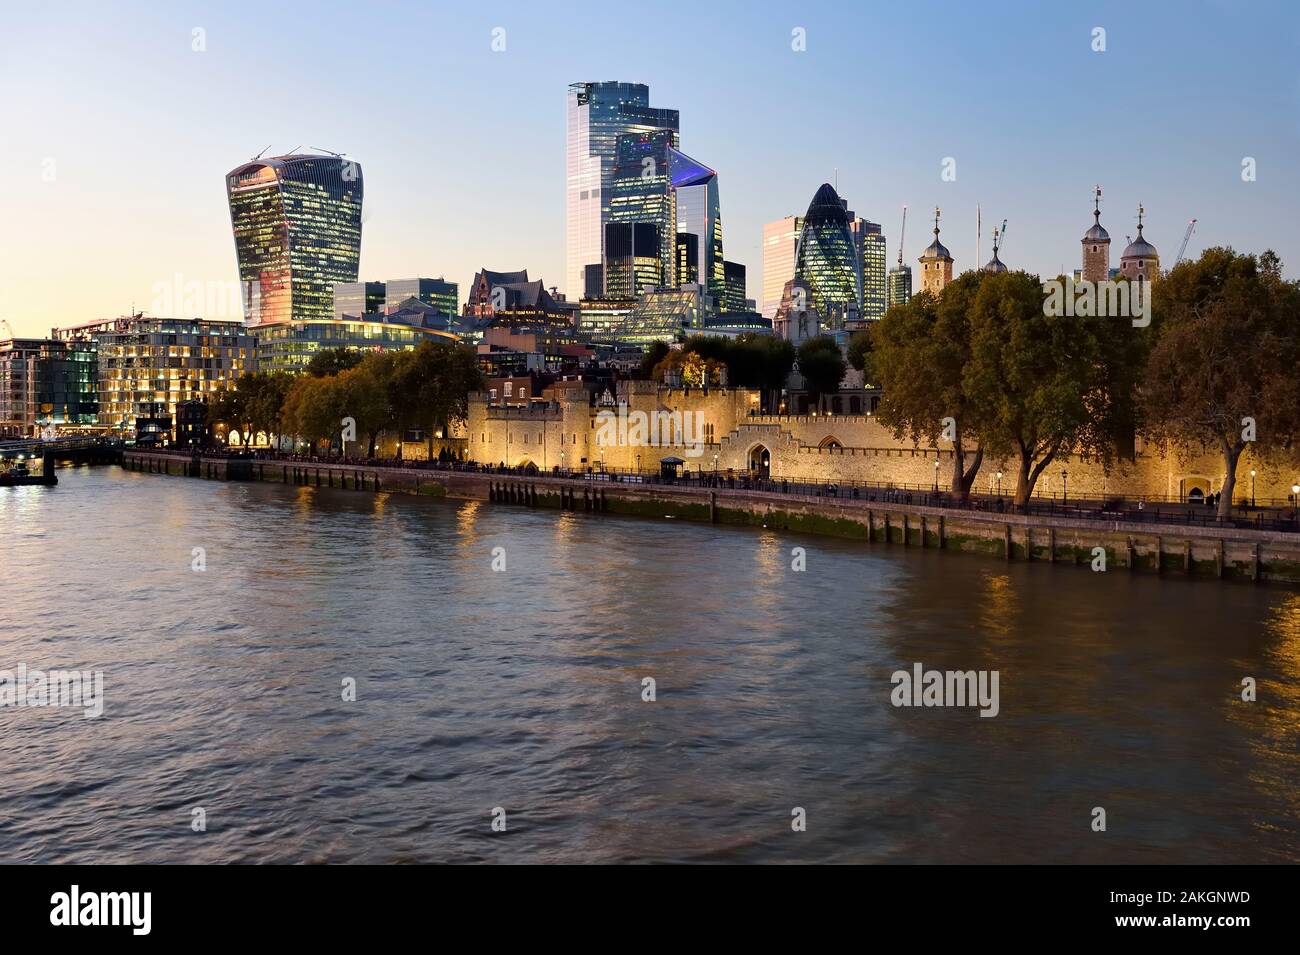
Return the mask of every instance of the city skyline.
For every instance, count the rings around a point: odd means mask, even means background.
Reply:
[[[761,6],[739,23],[725,11],[690,10],[708,37],[727,36],[728,83],[701,84],[683,66],[704,55],[708,44],[673,28],[674,16],[642,25],[636,42],[617,32],[567,38],[575,65],[541,83],[535,78],[559,30],[544,14],[510,4],[484,14],[405,7],[376,13],[347,40],[402,25],[428,25],[446,37],[452,68],[416,93],[345,68],[317,76],[314,96],[294,98],[293,111],[231,116],[229,90],[252,70],[273,87],[304,66],[307,48],[345,62],[342,42],[276,12],[264,38],[231,14],[185,10],[143,12],[128,34],[91,6],[11,17],[0,74],[9,92],[14,147],[1,190],[10,217],[0,277],[0,316],[17,336],[45,335],[52,328],[151,308],[157,286],[174,281],[220,284],[239,279],[219,177],[270,144],[269,156],[317,146],[341,151],[365,166],[368,176],[359,281],[398,275],[444,275],[464,288],[477,268],[522,269],[564,289],[564,105],[569,83],[610,79],[649,86],[652,106],[679,110],[684,151],[707,158],[722,179],[727,258],[748,267],[748,297],[762,301],[762,224],[802,212],[819,182],[834,182],[859,215],[882,225],[890,264],[896,259],[901,208],[944,208],[944,237],[958,273],[989,261],[993,223],[1010,220],[1001,261],[1045,276],[1078,267],[1078,239],[1090,224],[1092,184],[1103,185],[1102,221],[1121,249],[1144,203],[1147,235],[1171,264],[1189,218],[1199,219],[1188,253],[1219,243],[1247,251],[1276,250],[1293,276],[1300,249],[1288,226],[1300,207],[1284,171],[1298,139],[1294,116],[1297,85],[1283,70],[1286,21],[1300,21],[1286,6],[1253,20],[1225,17],[1213,35],[1154,9],[1113,4],[1016,23],[1031,8],[1012,5],[951,12],[931,23],[897,10],[788,12]],[[998,12],[1009,25],[973,63],[964,30]],[[856,77],[854,35],[882,35],[871,86]],[[47,48],[54,30],[69,65],[53,75],[27,51]],[[909,230],[903,260],[913,265],[930,236],[922,226]],[[274,38],[290,27],[323,39],[280,51]],[[1223,120],[1208,146],[1200,113],[1213,109]],[[148,189],[125,189],[143,161]],[[169,84],[150,83],[149,62],[169,74]],[[1092,50],[1096,25],[1106,28],[1106,51]],[[1242,162],[1255,160],[1257,180],[1242,181]],[[987,221],[976,250],[976,204]],[[480,111],[459,108],[469,94],[486,104]],[[955,160],[956,181],[941,178],[947,158]],[[59,288],[59,296],[32,297],[31,288]],[[1152,73],[1148,61],[1180,65]],[[1239,109],[1243,92],[1256,108]]]

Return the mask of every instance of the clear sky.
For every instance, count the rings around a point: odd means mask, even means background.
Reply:
[[[1300,4],[1196,0],[1181,2],[836,2],[475,3],[281,2],[258,4],[61,2],[6,4],[0,32],[0,314],[20,336],[151,306],[159,282],[231,283],[237,278],[223,176],[264,148],[324,147],[361,161],[366,187],[361,279],[444,275],[466,287],[476,268],[526,269],[549,284],[563,283],[564,95],[568,82],[617,79],[649,84],[652,105],[680,109],[682,149],[719,172],[726,256],[749,266],[749,297],[759,298],[761,224],[803,210],[819,184],[834,179],[856,213],[883,223],[894,260],[901,205],[910,206],[905,255],[913,263],[928,240],[932,208],[944,207],[943,237],[961,271],[974,260],[976,203],[983,207],[985,261],[992,224],[1010,220],[1004,262],[1044,274],[1077,267],[1094,182],[1101,182],[1115,265],[1141,200],[1148,211],[1146,235],[1171,261],[1191,216],[1200,220],[1188,254],[1212,244],[1279,251],[1291,276],[1299,275]],[[1256,159],[1257,181],[1242,182],[1243,157]],[[956,159],[956,182],[941,181],[943,158]],[[1105,28],[1106,51],[1093,51],[1093,27]],[[505,28],[505,51],[491,50],[495,27]],[[806,51],[792,50],[793,29],[806,33]],[[203,29],[206,50],[194,51],[193,29]]]

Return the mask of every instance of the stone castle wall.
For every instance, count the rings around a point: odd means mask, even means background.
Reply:
[[[938,449],[897,438],[872,415],[818,415],[758,416],[759,394],[747,389],[669,389],[652,382],[624,382],[613,407],[591,407],[584,396],[526,410],[489,407],[482,396],[472,396],[466,429],[468,457],[481,463],[534,464],[545,471],[554,467],[656,470],[663,457],[681,457],[690,470],[746,472],[764,449],[769,455],[772,478],[832,483],[858,482],[932,488],[937,476],[940,490],[950,487],[953,454],[942,440]],[[1195,488],[1207,494],[1221,489],[1223,470],[1218,454],[1165,455],[1140,443],[1137,460],[1116,465],[1108,474],[1098,463],[1075,455],[1061,457],[1046,468],[1034,489],[1039,497],[1060,497],[1064,488],[1072,498],[1099,498],[1117,494],[1133,499],[1178,498]],[[601,415],[675,416],[688,423],[683,436],[700,440],[641,440],[631,431],[615,434],[601,427]],[[1250,496],[1250,469],[1256,468],[1256,499],[1286,499],[1297,476],[1252,460],[1247,451],[1238,467],[1237,498]],[[997,489],[1000,469],[1002,493],[1012,495],[1017,481],[1017,460],[983,461],[974,489],[985,494]]]

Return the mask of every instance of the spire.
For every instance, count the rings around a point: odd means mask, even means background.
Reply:
[[[939,223],[940,219],[940,208],[936,205],[935,214],[935,226],[933,232],[935,236],[935,240],[937,243],[940,233]]]
[[[1142,240],[1143,236],[1142,235],[1143,225],[1142,220],[1144,213],[1144,206],[1139,202],[1138,209],[1138,239]]]
[[[1101,190],[1098,183],[1094,188],[1094,200],[1095,204],[1094,215],[1095,224],[1099,225],[1099,203],[1101,196]]]

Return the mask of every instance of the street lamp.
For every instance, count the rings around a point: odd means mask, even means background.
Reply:
[[[934,490],[938,492],[938,478],[940,463],[936,457],[934,464]]]
[[[1062,470],[1062,501],[1065,502],[1067,498],[1068,486],[1068,470]]]
[[[996,474],[997,484],[997,494],[1000,498],[1002,492],[1001,491],[1001,487],[1003,472],[999,470]]]
[[[1250,471],[1251,485],[1251,504],[1252,508],[1255,507],[1256,498],[1255,491],[1255,486],[1256,470],[1252,468]]]

